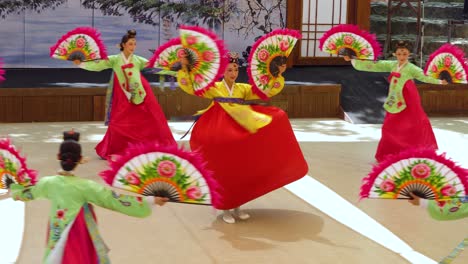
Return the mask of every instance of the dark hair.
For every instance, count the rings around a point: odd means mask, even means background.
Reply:
[[[68,139],[61,143],[59,150],[59,154],[60,164],[63,170],[66,171],[72,171],[80,160],[81,158],[81,146],[78,142],[74,140]]]
[[[411,46],[409,42],[407,41],[398,41],[395,46],[395,51],[397,51],[399,49],[408,49],[406,50],[411,51]]]
[[[63,140],[74,140],[78,142],[80,138],[80,133],[75,131],[73,129],[69,131],[64,131],[63,134]]]
[[[123,51],[123,44],[127,43],[129,39],[135,38],[137,34],[135,29],[134,31],[132,28],[132,30],[128,30],[127,32],[122,38],[120,45],[120,51]]]
[[[283,56],[278,56],[274,58],[270,63],[269,69],[271,74],[275,77],[278,77],[279,73],[279,67],[287,63],[287,57]]]
[[[228,52],[227,56],[229,64],[230,63],[240,64],[239,63],[239,54],[236,52]]]

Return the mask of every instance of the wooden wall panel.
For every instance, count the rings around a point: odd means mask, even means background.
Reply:
[[[93,116],[92,121],[98,121],[103,120],[105,119],[106,103],[106,96],[93,96]]]
[[[23,101],[21,97],[0,97],[0,122],[17,122],[18,118],[20,121],[23,117]]]
[[[0,95],[0,122],[52,122],[75,121],[99,121],[104,120],[105,106],[105,88],[91,88],[87,89],[75,88],[32,88],[10,89],[2,88]],[[291,118],[304,117],[338,117],[340,112],[339,100],[341,89],[341,85],[325,85],[309,86],[294,85],[286,87],[279,95],[273,97],[270,101],[261,103],[278,106],[286,111]],[[199,110],[204,109],[210,104],[211,100],[187,94],[180,90],[160,90],[154,87],[153,91],[167,118],[174,120],[188,119]]]
[[[420,94],[423,107],[429,116],[453,116],[468,115],[468,85],[449,85],[445,86],[426,84],[419,84],[418,89]]]

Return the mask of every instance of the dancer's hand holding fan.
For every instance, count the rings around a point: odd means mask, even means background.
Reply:
[[[215,205],[219,203],[219,195],[216,194],[215,190],[220,190],[216,182],[209,172],[205,169],[204,164],[199,154],[180,149],[176,146],[160,146],[156,144],[145,145],[134,145],[128,148],[125,154],[109,161],[110,169],[100,173],[101,177],[111,186],[147,196],[167,197],[172,202],[208,205]]]
[[[364,60],[376,60],[381,53],[381,48],[374,34],[371,34],[355,25],[343,24],[332,28],[328,31],[320,38],[319,45],[320,50],[335,55],[347,56],[353,58]]]
[[[179,51],[177,54],[181,61],[183,59],[188,61],[187,69],[188,71],[188,79],[182,78],[181,82],[189,84],[192,86],[195,94],[201,96],[204,92],[213,87],[215,82],[222,76],[228,64],[227,51],[225,48],[224,42],[217,37],[214,33],[200,27],[188,26],[180,26],[180,37],[181,43],[184,49]]]
[[[176,72],[174,71],[176,68],[180,68],[180,54],[185,52],[180,38],[175,38],[170,40],[156,49],[153,55],[150,59],[148,63],[148,67],[159,69],[163,72],[158,72],[158,74],[167,74],[175,76]]]
[[[425,199],[444,200],[467,196],[468,192],[468,170],[458,166],[452,161],[446,158],[444,154],[440,155],[433,150],[410,150],[394,155],[390,155],[383,161],[374,167],[371,173],[363,179],[360,196],[362,198],[399,199],[412,199],[411,193]]]
[[[148,68],[154,68],[156,73],[160,75],[161,87],[163,87],[164,75],[169,75],[171,82],[171,89],[174,88],[174,78],[177,74],[177,70],[181,69],[180,55],[183,53],[185,56],[185,51],[181,43],[181,38],[175,38],[170,40],[166,43],[162,45],[157,49],[155,51],[153,55],[150,59],[148,63]]]
[[[101,39],[100,34],[96,29],[89,27],[79,27],[67,33],[60,38],[55,45],[50,48],[50,57],[63,60],[76,61],[80,61],[82,62],[103,59],[107,59],[107,54],[104,43]]]
[[[437,50],[431,54],[424,71],[426,75],[431,76],[438,79],[445,80],[449,83],[468,83],[467,79],[468,69],[468,64],[463,50],[454,45],[446,43]]]
[[[257,40],[254,44],[248,60],[248,70],[249,82],[252,86],[253,91],[262,99],[268,99],[268,94],[271,89],[280,85],[278,78],[279,76],[285,69],[287,59],[291,53],[297,41],[301,38],[301,34],[297,30],[283,29],[277,29]]]
[[[6,138],[0,138],[0,189],[9,189],[11,184],[15,183],[20,185],[27,186],[34,185],[37,181],[37,172],[28,168],[26,164],[26,159],[22,156],[20,154],[16,147],[11,143],[10,139]]]

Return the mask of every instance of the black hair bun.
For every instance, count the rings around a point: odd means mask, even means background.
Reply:
[[[405,48],[409,50],[410,48],[410,43],[407,41],[405,41],[401,40],[397,42],[396,45],[396,49],[401,48]]]
[[[135,37],[137,34],[136,30],[132,29],[127,31],[127,35],[130,37]]]
[[[64,131],[63,134],[63,138],[64,142],[66,140],[73,140],[79,142],[80,134],[81,133],[74,131],[73,129],[69,131]]]

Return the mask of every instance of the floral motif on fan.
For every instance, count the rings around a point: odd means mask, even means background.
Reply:
[[[463,50],[454,45],[446,43],[437,50],[431,54],[425,68],[425,74],[433,77],[439,79],[444,79],[450,83],[467,83],[468,65]]]
[[[75,61],[73,60],[88,61],[102,59],[107,59],[107,53],[104,45],[100,37],[100,33],[96,29],[89,27],[79,27],[63,35],[55,45],[50,48],[50,57],[57,59]]]
[[[301,34],[297,30],[283,29],[276,29],[256,41],[253,46],[248,61],[249,61],[247,70],[250,84],[251,84],[254,92],[262,99],[268,99],[269,92],[272,88],[276,88],[280,86],[279,78],[279,67],[285,64],[297,41],[301,38]]]
[[[180,26],[180,39],[185,52],[180,51],[177,55],[180,56],[187,56],[190,63],[189,68],[189,75],[190,80],[181,80],[181,82],[191,82],[195,95],[202,95],[207,90],[213,87],[214,83],[223,75],[228,63],[227,52],[223,41],[219,39],[214,33],[202,28],[193,26]]]
[[[114,161],[109,161],[110,169],[100,173],[101,177],[111,186],[147,196],[157,196],[166,197],[173,202],[210,205],[219,203],[219,195],[212,191],[219,188],[209,172],[204,168],[204,164],[197,153],[185,151],[175,146],[161,146],[154,144],[152,145],[134,145],[128,148],[124,155],[120,156]]]
[[[381,48],[374,34],[371,34],[366,31],[361,30],[357,25],[343,24],[344,25],[339,25],[332,28],[321,37],[319,43],[319,48],[324,52],[335,55],[340,55],[353,57],[358,59],[369,60],[376,60],[381,53]]]
[[[26,165],[26,159],[22,157],[15,147],[8,138],[0,138],[0,189],[8,189],[12,183],[20,184],[24,186],[34,185],[37,180],[37,172],[33,170],[28,169]]]
[[[180,38],[175,38],[170,40],[166,43],[161,46],[156,50],[151,58],[148,63],[149,67],[160,69],[167,71],[173,71],[175,66],[180,63],[180,56],[185,55],[185,51],[182,46]]]
[[[458,166],[452,161],[446,158],[445,154],[439,155],[433,150],[410,150],[389,157],[374,167],[372,171],[368,176],[364,178],[360,194],[361,198],[406,199],[411,199],[410,193],[412,192],[422,198],[437,200],[444,200],[466,196],[468,192],[468,170],[462,168]]]

